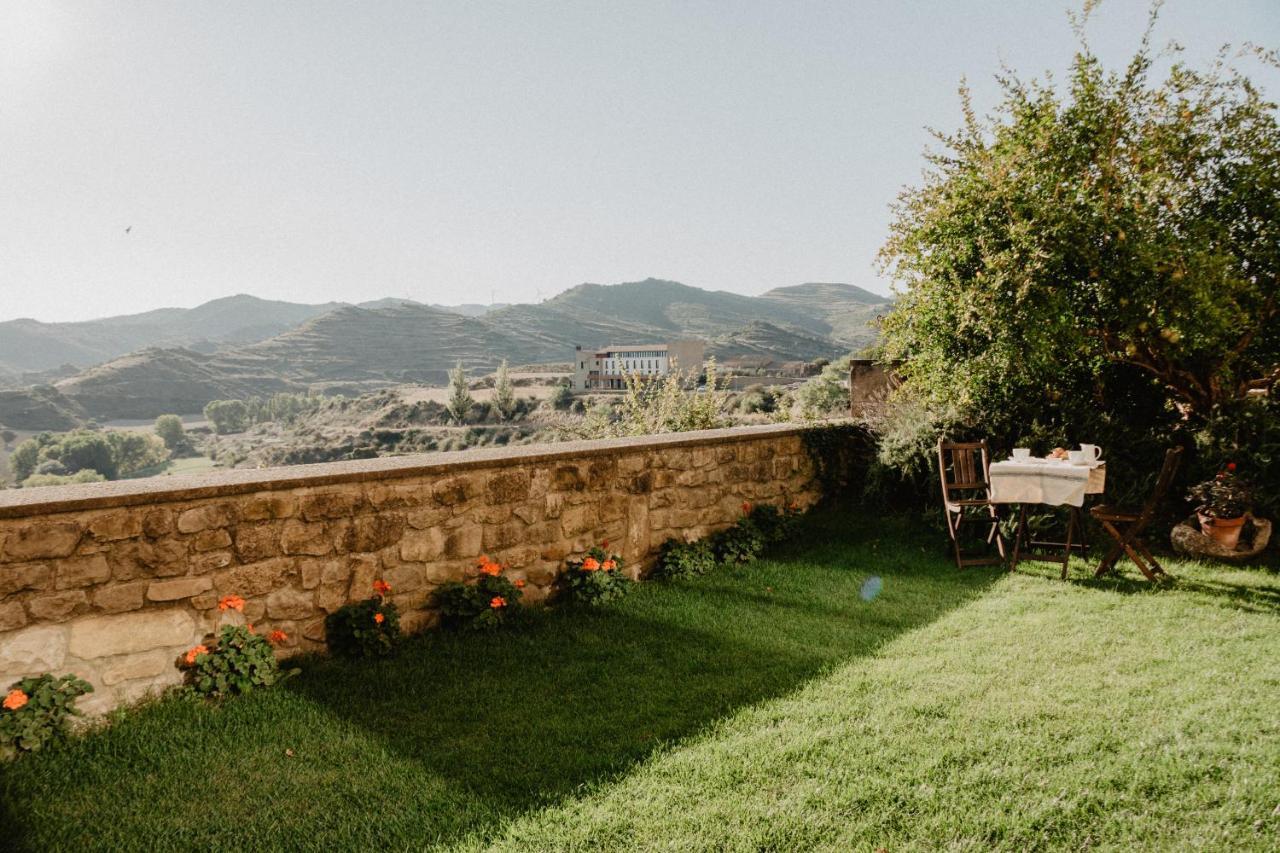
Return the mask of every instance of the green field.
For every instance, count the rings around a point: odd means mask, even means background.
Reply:
[[[858,525],[848,513],[814,517],[800,545],[749,566],[686,582],[644,584],[618,605],[588,613],[547,612],[520,631],[490,636],[428,636],[409,642],[396,659],[371,665],[317,660],[281,687],[219,706],[171,700],[152,704],[61,751],[23,759],[0,775],[0,822],[20,849],[365,849],[922,850],[1275,850],[1280,837],[1280,576],[1265,568],[1233,569],[1169,562],[1176,583],[1156,589],[1135,576],[1093,582],[1080,564],[1067,583],[1026,563],[1019,574],[953,568],[933,535],[897,524]]]

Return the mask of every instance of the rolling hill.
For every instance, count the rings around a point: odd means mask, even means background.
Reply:
[[[514,363],[564,362],[576,344],[587,346],[691,338],[706,339],[709,353],[723,360],[738,357],[792,361],[834,357],[873,342],[875,332],[867,323],[889,307],[884,298],[847,284],[807,284],[776,289],[755,297],[652,279],[615,285],[582,284],[541,303],[500,306],[433,306],[394,298],[356,305],[334,304],[308,318],[304,309],[322,308],[237,297],[145,322],[98,321],[118,328],[164,327],[173,337],[193,328],[189,315],[197,311],[221,342],[215,351],[204,352],[185,346],[150,346],[113,358],[54,384],[66,411],[81,411],[96,419],[149,418],[162,413],[197,413],[208,400],[305,389],[352,394],[401,383],[443,384],[448,370],[459,360],[472,370],[492,370],[504,357]],[[301,318],[296,325],[272,336],[258,337],[271,324]],[[32,399],[24,410],[17,397],[9,401],[11,410],[42,411],[50,404]],[[249,315],[256,305],[264,310],[256,326]],[[235,336],[255,338],[236,345]]]

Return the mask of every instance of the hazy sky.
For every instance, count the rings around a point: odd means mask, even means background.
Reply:
[[[0,0],[0,316],[68,320],[200,302],[239,292],[306,302],[398,296],[440,302],[530,301],[584,281],[610,283],[652,276],[747,293],[805,281],[846,281],[887,292],[872,266],[896,191],[919,177],[926,124],[951,129],[958,120],[956,85],[967,74],[983,108],[994,103],[992,76],[1002,60],[1027,75],[1067,66],[1075,43],[1064,13],[1072,0],[901,0],[734,2],[476,2],[61,2]],[[1177,39],[1202,58],[1227,41],[1280,46],[1280,3],[1275,0],[1169,0],[1157,42]],[[1097,52],[1115,64],[1128,58],[1145,24],[1146,0],[1106,0],[1089,28]],[[1280,80],[1258,71],[1270,96],[1280,96]]]

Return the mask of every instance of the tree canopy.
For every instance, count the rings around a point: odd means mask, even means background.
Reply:
[[[909,391],[938,411],[949,409],[970,422],[997,423],[1071,405],[1116,412],[1158,412],[1194,425],[1243,400],[1251,389],[1275,382],[1280,363],[1280,135],[1276,109],[1224,53],[1208,70],[1194,70],[1176,59],[1157,82],[1149,34],[1124,70],[1109,72],[1083,42],[1064,87],[1045,81],[1024,82],[1010,71],[999,78],[1004,98],[990,118],[978,118],[963,87],[964,125],[954,134],[940,134],[924,182],[902,194],[881,262],[900,284],[901,298],[884,325],[886,358],[902,358]]]

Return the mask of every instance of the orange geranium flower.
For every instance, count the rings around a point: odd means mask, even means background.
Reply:
[[[600,563],[596,558],[589,556],[582,561],[581,567],[583,571],[591,572],[600,569]]]
[[[275,644],[282,642],[288,639],[287,633],[282,630],[277,629],[272,631],[271,631],[267,638],[270,643]]]
[[[752,510],[752,506],[750,502],[744,501],[742,505],[742,511],[745,515],[749,515]]]
[[[28,695],[21,690],[15,688],[8,693],[3,702],[3,708],[11,711],[15,711],[26,705],[29,700]]]
[[[389,583],[382,579],[378,579],[373,582],[373,590],[380,596],[386,596],[391,590]]]
[[[220,611],[225,611],[229,609],[233,609],[242,612],[246,601],[242,597],[235,595],[227,595],[220,600],[218,606]]]
[[[611,558],[606,560],[601,564],[601,568],[606,571],[611,571],[617,568],[616,561]]]
[[[523,589],[526,585],[526,581],[523,579],[517,579],[513,584],[519,589]]]
[[[385,616],[381,612],[377,612],[374,616],[374,621],[378,624],[382,624],[385,620]]]
[[[209,651],[205,645],[201,644],[194,647],[186,652],[184,658],[187,665],[194,665],[199,655],[208,653]]]
[[[493,609],[499,609],[505,607],[507,603],[506,599],[500,596],[494,596],[490,602],[490,607]]]
[[[486,575],[493,576],[499,576],[503,570],[501,565],[495,562],[491,561],[486,557],[482,557],[479,566],[480,572]]]

